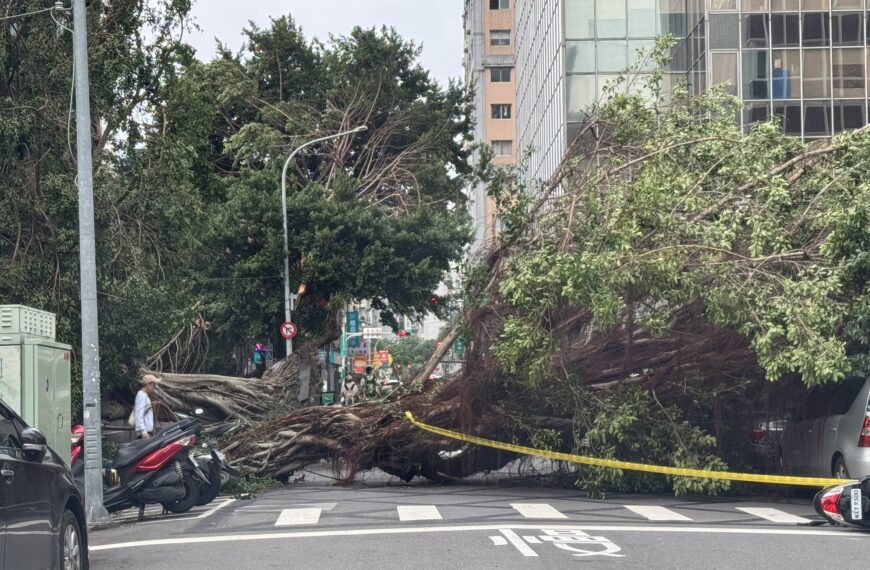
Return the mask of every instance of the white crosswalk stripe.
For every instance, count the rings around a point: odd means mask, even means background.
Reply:
[[[520,513],[523,517],[531,519],[567,519],[568,517],[547,503],[512,503],[510,506]]]
[[[623,505],[633,512],[653,521],[692,521],[692,519],[686,516],[661,506],[631,505]]]
[[[443,518],[438,510],[436,506],[428,505],[399,505],[397,508],[399,519],[401,521],[439,520]]]
[[[777,523],[783,523],[798,524],[811,522],[810,520],[799,516],[790,514],[780,510],[772,508],[760,508],[738,507],[737,510],[744,512],[750,515],[762,518]]]
[[[313,525],[317,524],[319,520],[321,512],[321,508],[300,508],[296,509],[283,509],[273,526]]]

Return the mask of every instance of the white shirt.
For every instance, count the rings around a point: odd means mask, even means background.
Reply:
[[[145,432],[152,434],[154,425],[153,418],[153,411],[150,398],[144,390],[140,390],[136,396],[134,408],[135,426],[134,428],[137,434]]]

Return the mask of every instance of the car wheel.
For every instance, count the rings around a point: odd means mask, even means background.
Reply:
[[[81,529],[79,523],[72,511],[66,510],[63,515],[60,533],[60,559],[63,570],[79,570],[85,567],[82,560],[83,554],[81,535]]]
[[[170,503],[162,503],[163,507],[168,511],[175,513],[182,513],[188,511],[196,504],[199,499],[200,491],[199,485],[190,478],[186,476],[183,480],[183,485],[185,490],[185,494],[180,500]]]
[[[842,456],[838,456],[834,464],[832,472],[833,477],[839,479],[850,479],[849,473],[844,460]]]

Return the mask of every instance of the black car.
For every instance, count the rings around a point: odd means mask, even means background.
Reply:
[[[88,569],[87,535],[82,497],[75,486],[69,469],[58,455],[46,445],[46,438],[37,428],[28,428],[23,420],[0,400],[0,568],[12,570],[60,568],[77,569]]]

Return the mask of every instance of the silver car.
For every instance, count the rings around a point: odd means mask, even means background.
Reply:
[[[815,388],[809,391],[782,435],[780,455],[783,466],[787,472],[801,475],[821,477],[858,478],[870,475],[870,400],[870,379],[849,379],[837,384]]]

